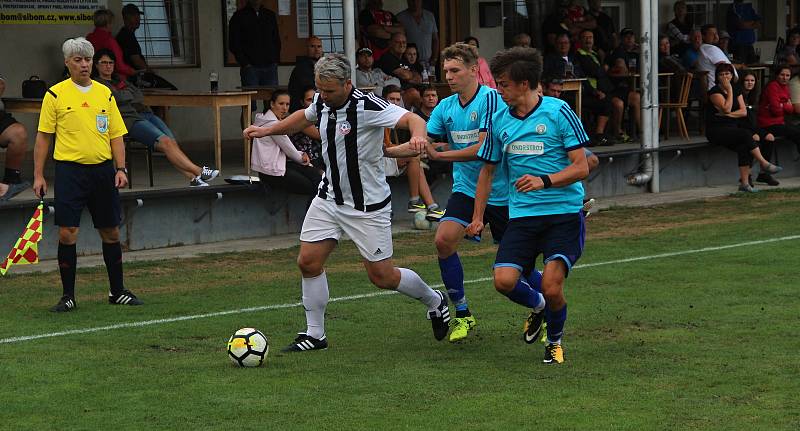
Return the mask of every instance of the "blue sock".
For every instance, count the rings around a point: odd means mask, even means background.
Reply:
[[[524,278],[520,277],[517,283],[512,291],[506,294],[509,299],[516,303],[524,306],[528,308],[537,309],[541,310],[542,306],[544,306],[544,300],[543,296],[532,288]]]
[[[455,306],[457,311],[464,311],[468,309],[467,303],[464,290],[464,279],[463,268],[458,254],[456,253],[444,259],[439,258],[438,260],[442,279],[450,300]]]
[[[530,274],[527,279],[530,286],[537,292],[541,293],[542,273],[534,268],[533,267]]]
[[[545,317],[547,324],[547,337],[548,343],[560,343],[563,333],[564,324],[567,318],[567,307],[566,303],[561,310],[553,311],[546,307],[545,312]]]

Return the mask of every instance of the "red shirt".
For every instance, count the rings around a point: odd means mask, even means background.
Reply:
[[[96,27],[94,31],[88,34],[86,38],[93,46],[96,52],[102,49],[110,49],[114,54],[116,58],[115,63],[115,72],[124,80],[135,74],[135,70],[124,61],[123,53],[121,48],[116,40],[110,31],[104,28]]]
[[[785,124],[784,115],[793,113],[794,112],[789,89],[787,85],[782,85],[774,80],[767,84],[762,93],[759,103],[757,119],[758,123],[758,127],[766,127]]]

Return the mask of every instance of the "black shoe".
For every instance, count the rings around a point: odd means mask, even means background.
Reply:
[[[756,179],[756,182],[763,183],[764,183],[770,186],[778,186],[780,183],[771,175],[765,172],[763,173],[759,173],[759,174]]]
[[[544,308],[538,312],[532,310],[530,314],[524,323],[523,334],[523,340],[528,344],[532,344],[539,340],[542,331],[544,318]]]
[[[748,183],[750,187],[754,187],[754,185],[752,175],[748,175]]]
[[[287,353],[290,352],[300,352],[314,350],[325,350],[329,346],[325,335],[324,334],[320,340],[307,335],[306,333],[298,333],[298,335],[293,342],[280,351]]]
[[[447,300],[439,290],[434,290],[441,297],[440,305],[435,310],[428,313],[428,318],[431,322],[434,336],[437,341],[440,341],[446,337],[449,328],[450,314]]]
[[[602,134],[596,134],[595,137],[592,141],[593,146],[610,146],[614,145],[614,141],[613,143],[606,135]]]
[[[50,308],[50,312],[67,312],[71,311],[76,307],[76,303],[73,297],[64,295],[56,305]]]
[[[128,290],[124,290],[118,295],[113,295],[109,294],[108,300],[110,304],[117,305],[133,305],[131,306],[139,305],[143,305],[144,303],[136,297],[133,293]]]

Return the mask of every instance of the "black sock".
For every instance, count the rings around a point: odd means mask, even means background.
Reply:
[[[470,317],[471,315],[471,313],[468,308],[464,310],[456,310],[456,317],[459,318]]]
[[[21,171],[15,169],[5,168],[5,173],[3,178],[2,183],[9,184],[17,184],[22,182],[21,177]]]
[[[59,242],[57,256],[61,278],[63,289],[63,295],[68,296],[74,299],[75,295],[76,261],[77,263],[76,248],[76,244],[66,245]]]
[[[119,242],[114,243],[103,243],[102,247],[103,251],[103,256],[107,271],[110,285],[110,291],[112,295],[118,295],[122,292],[123,288],[122,252],[121,246]]]

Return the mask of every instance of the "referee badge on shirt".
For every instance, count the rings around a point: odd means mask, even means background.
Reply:
[[[96,116],[96,125],[98,132],[102,133],[106,133],[108,130],[108,115],[104,114],[99,114],[97,115]]]
[[[345,121],[338,125],[338,131],[340,135],[344,136],[350,133],[351,129],[351,126],[349,122]]]

